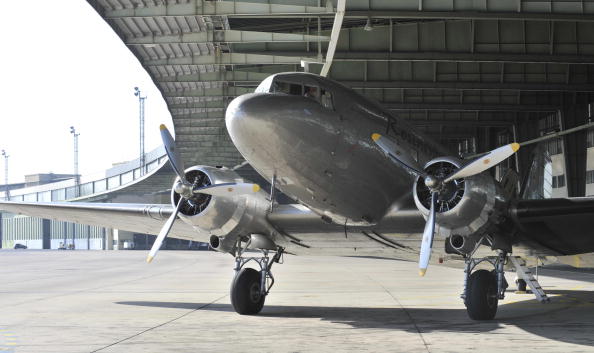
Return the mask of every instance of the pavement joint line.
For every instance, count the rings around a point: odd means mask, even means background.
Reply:
[[[188,312],[167,321],[155,326],[149,328],[128,337],[122,339],[98,349],[91,351],[90,353],[98,352],[110,347],[114,346],[131,339],[139,336],[145,333],[166,325],[189,315],[195,312],[211,305],[228,296],[228,294],[219,297],[209,303],[204,304]]]
[[[399,300],[384,286],[379,282],[372,277],[368,275],[367,276],[367,277],[377,284],[395,301],[406,314],[410,320],[414,327],[418,333],[419,336],[422,341],[425,348],[428,353],[430,353],[430,350],[428,344],[425,339],[422,332],[418,326],[416,322],[405,306],[403,306]]]

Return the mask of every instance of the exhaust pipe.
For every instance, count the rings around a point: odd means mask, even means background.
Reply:
[[[228,253],[232,252],[235,242],[235,240],[234,240],[228,244],[229,242],[224,241],[226,240],[224,236],[220,236],[212,235],[209,240],[209,244],[212,249],[223,253]]]
[[[212,235],[209,240],[209,244],[212,249],[220,252],[233,254],[235,249],[237,238],[233,237],[226,238],[225,236],[220,236]],[[276,244],[268,237],[264,235],[260,234],[252,234],[247,238],[246,238],[249,243],[248,248],[251,249],[255,249],[276,250],[277,248]],[[246,241],[243,238],[242,241]]]
[[[471,252],[476,246],[477,239],[471,237],[467,237],[455,234],[449,237],[449,245],[454,249],[456,253],[463,254],[467,254]]]

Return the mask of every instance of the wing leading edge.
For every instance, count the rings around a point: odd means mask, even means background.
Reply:
[[[30,216],[104,227],[149,234],[157,234],[167,219],[174,212],[172,205],[160,204],[135,204],[60,202],[44,203],[31,203],[0,201],[0,209],[8,212]],[[170,235],[175,238],[200,241],[198,234],[191,226],[184,222],[176,222],[171,231]]]

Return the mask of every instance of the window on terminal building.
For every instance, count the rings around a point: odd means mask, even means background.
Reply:
[[[587,131],[587,148],[594,147],[594,129],[592,129]]]
[[[552,179],[553,183],[552,187],[555,188],[561,188],[565,186],[565,175],[563,174],[561,175],[555,176],[554,175]]]
[[[586,184],[594,184],[594,170],[589,170],[587,171],[586,172]]]

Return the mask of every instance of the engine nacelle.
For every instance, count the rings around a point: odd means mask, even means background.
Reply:
[[[438,199],[436,210],[436,233],[443,237],[453,236],[462,249],[460,236],[466,239],[486,233],[491,225],[499,223],[500,217],[506,203],[500,185],[487,173],[482,173],[474,176],[455,180],[445,185]],[[442,179],[449,175],[463,164],[461,160],[451,157],[441,157],[432,160],[426,164],[425,169],[429,173]],[[416,205],[426,218],[429,213],[431,193],[425,184],[422,178],[417,178],[414,185],[414,199]]]
[[[180,218],[192,226],[197,232],[202,241],[210,243],[215,250],[223,252],[234,252],[236,243],[239,236],[246,236],[259,233],[270,234],[270,226],[266,220],[269,203],[264,192],[260,191],[256,193],[229,197],[196,194],[190,199],[184,199],[179,212]],[[194,166],[185,170],[186,180],[198,187],[224,183],[245,182],[236,172],[227,168],[221,168],[206,166]],[[179,201],[180,195],[172,189],[172,202],[175,207]]]

